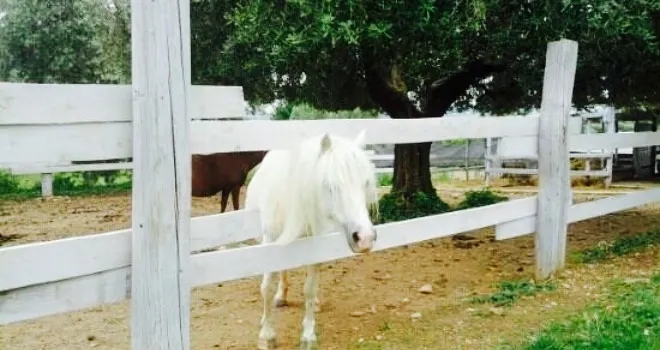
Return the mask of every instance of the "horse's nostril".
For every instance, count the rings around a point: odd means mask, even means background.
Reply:
[[[353,232],[352,234],[352,238],[355,242],[359,241],[359,239],[358,232]]]

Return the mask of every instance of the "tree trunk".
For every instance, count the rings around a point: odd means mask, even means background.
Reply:
[[[383,77],[388,74],[382,74],[383,66],[378,66],[375,51],[364,47],[361,53],[365,71],[366,86],[371,99],[393,118],[399,119],[433,118],[441,117],[449,110],[451,106],[470,86],[494,73],[501,72],[506,69],[506,65],[489,63],[482,60],[476,60],[469,63],[460,71],[446,78],[435,81],[428,86],[423,110],[418,109],[403,91],[399,91]],[[392,191],[402,193],[408,198],[417,191],[435,195],[435,190],[432,184],[430,170],[430,142],[412,144],[395,144],[394,173]]]
[[[395,155],[394,165],[393,186],[392,191],[402,193],[407,199],[416,192],[420,191],[431,194],[436,193],[431,181],[430,162],[430,150],[431,142],[426,143],[408,144],[396,144],[394,150],[394,157]]]

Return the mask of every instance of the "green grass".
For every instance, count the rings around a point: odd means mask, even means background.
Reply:
[[[500,349],[541,350],[585,350],[589,349],[610,350],[660,350],[660,273],[655,273],[652,278],[628,281],[622,280],[616,280],[612,283],[610,295],[606,301],[593,305],[585,310],[581,314],[563,322],[555,322],[541,331],[529,342],[516,346],[505,346]]]
[[[621,256],[639,251],[651,246],[660,244],[660,229],[655,228],[645,233],[627,237],[620,238],[610,243],[601,245],[594,247],[585,249],[573,255],[572,257],[575,262],[582,263],[593,263],[609,259],[615,256]]]
[[[53,183],[53,192],[55,196],[74,196],[103,195],[130,192],[132,187],[131,177],[130,174],[120,173],[110,184],[104,177],[100,177],[96,182],[92,184],[84,181],[81,173],[59,173],[55,175]],[[0,200],[23,200],[33,198],[37,198],[41,196],[41,176],[37,174],[35,175],[13,175],[0,171]]]
[[[518,280],[514,281],[503,281],[499,283],[496,291],[486,296],[472,297],[471,302],[479,304],[489,303],[499,307],[512,305],[523,296],[531,296],[543,292],[550,292],[556,290],[556,285],[551,282],[546,282],[537,284],[529,280]]]

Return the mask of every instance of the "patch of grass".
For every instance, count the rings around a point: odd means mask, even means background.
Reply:
[[[486,296],[475,297],[471,299],[472,302],[480,304],[489,303],[499,307],[504,306],[511,306],[522,296],[530,296],[542,292],[548,292],[556,290],[556,285],[551,282],[546,282],[538,284],[528,280],[518,280],[516,281],[504,281],[500,282],[496,291]]]
[[[660,244],[660,229],[656,228],[645,233],[633,236],[619,238],[610,243],[599,245],[595,247],[585,249],[573,255],[573,260],[579,263],[592,263],[606,260],[614,256],[620,256],[639,251],[651,246]]]
[[[460,210],[484,206],[495,204],[501,202],[509,200],[507,197],[498,195],[494,193],[488,189],[483,189],[481,190],[473,191],[469,191],[465,193],[465,198],[457,205],[456,210]]]
[[[388,173],[384,174],[379,174],[378,177],[378,186],[392,186],[393,182],[393,175],[391,174],[386,174]]]
[[[102,195],[131,192],[132,184],[130,173],[120,171],[115,174],[102,175],[82,172],[70,173],[56,173],[53,180],[53,195],[58,196],[62,195],[69,196]],[[40,175],[12,175],[8,173],[0,172],[0,200],[22,200],[41,197],[41,188]]]
[[[447,172],[436,172],[438,173],[433,173],[431,174],[432,180],[432,182],[437,182],[446,183],[451,182],[452,179],[449,173]]]
[[[615,349],[655,350],[660,349],[660,273],[655,273],[652,278],[628,281],[617,280],[612,283],[611,293],[609,299],[588,308],[580,315],[563,322],[554,322],[548,327],[540,331],[530,342],[517,346],[508,345],[500,349],[541,350],[560,350]]]

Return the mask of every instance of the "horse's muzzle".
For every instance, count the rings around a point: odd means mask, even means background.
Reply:
[[[366,230],[357,231],[350,233],[346,232],[346,238],[350,248],[354,253],[362,253],[369,252],[373,247],[374,242],[377,240],[377,233],[375,229],[371,228],[372,229]]]

